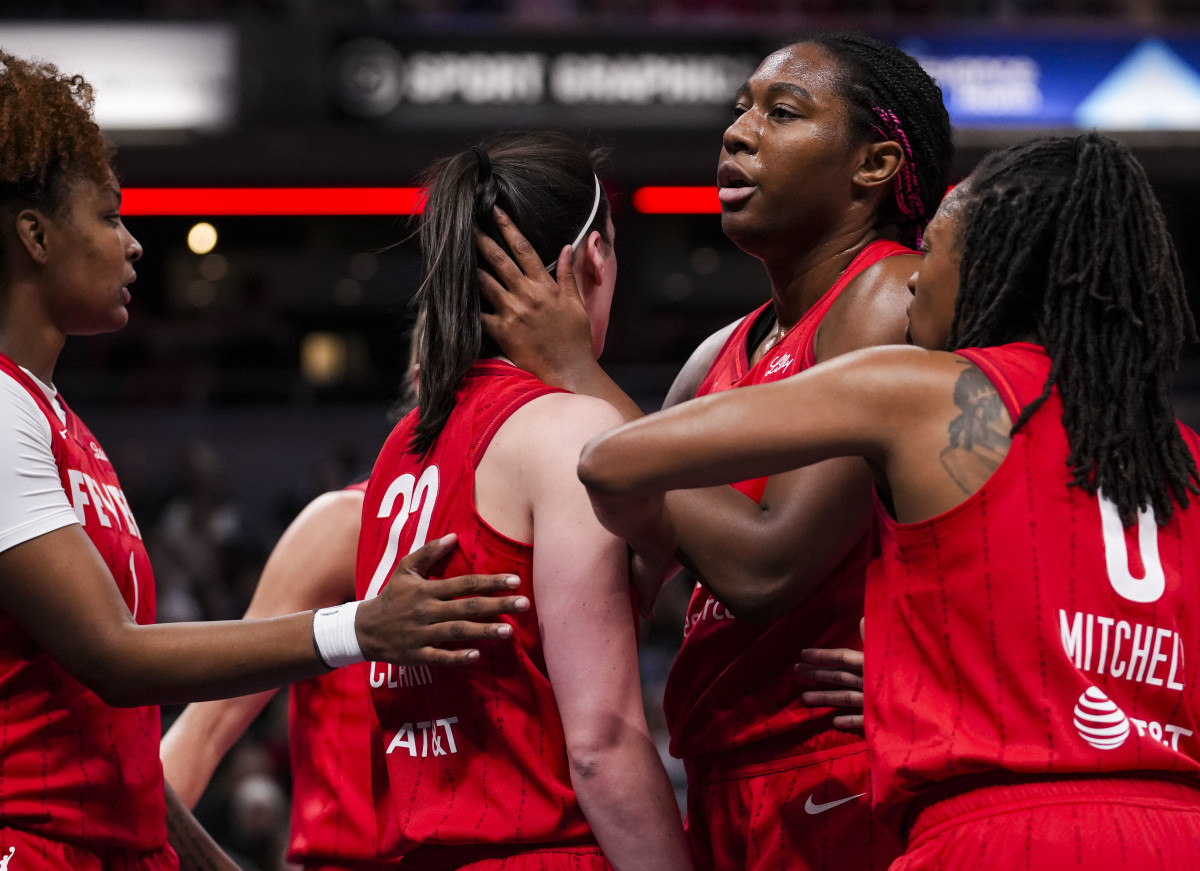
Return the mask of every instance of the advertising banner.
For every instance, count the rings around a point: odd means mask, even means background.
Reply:
[[[894,42],[916,57],[942,86],[952,121],[956,127],[1038,127],[1123,130],[1200,130],[1200,37],[1163,39],[1155,36],[1104,37],[1083,34],[1060,36],[1046,34],[1016,37],[951,35],[938,37],[904,36]]]

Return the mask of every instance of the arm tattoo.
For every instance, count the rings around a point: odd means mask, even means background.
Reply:
[[[1006,409],[993,384],[978,368],[964,361],[965,368],[955,382],[953,398],[961,413],[951,421],[948,427],[948,444],[940,453],[941,464],[953,481],[967,494],[973,494],[999,466],[1007,454],[1012,439],[1004,424],[1007,419]]]

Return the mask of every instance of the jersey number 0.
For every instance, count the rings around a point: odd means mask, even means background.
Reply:
[[[1125,533],[1116,505],[1101,493],[1098,493],[1107,572],[1112,587],[1121,596],[1127,600],[1140,603],[1151,603],[1157,601],[1165,591],[1165,574],[1159,554],[1157,524],[1153,509],[1141,509],[1138,513],[1138,543],[1143,567],[1143,578],[1136,578],[1130,573]]]

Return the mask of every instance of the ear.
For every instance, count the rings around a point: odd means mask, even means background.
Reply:
[[[594,230],[589,233],[582,246],[583,252],[582,262],[576,272],[582,271],[589,287],[598,287],[604,279],[607,266],[608,255],[611,249],[611,245],[603,240],[599,231]]]
[[[902,147],[894,141],[884,141],[867,144],[861,163],[854,174],[854,184],[870,188],[886,184],[897,174],[903,165],[905,157]]]
[[[18,240],[21,246],[32,260],[39,265],[43,265],[47,262],[49,255],[49,248],[46,236],[48,219],[39,209],[26,208],[17,213],[14,223]]]

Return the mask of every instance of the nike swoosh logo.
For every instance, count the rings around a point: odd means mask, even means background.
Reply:
[[[68,435],[68,431],[69,430],[65,429],[60,431],[60,433],[61,437],[65,439]]]
[[[854,800],[867,794],[865,792],[857,795],[852,796],[838,800],[819,804],[814,802],[812,795],[808,796],[805,805],[805,810],[808,814],[813,815],[819,814],[838,806]]]

